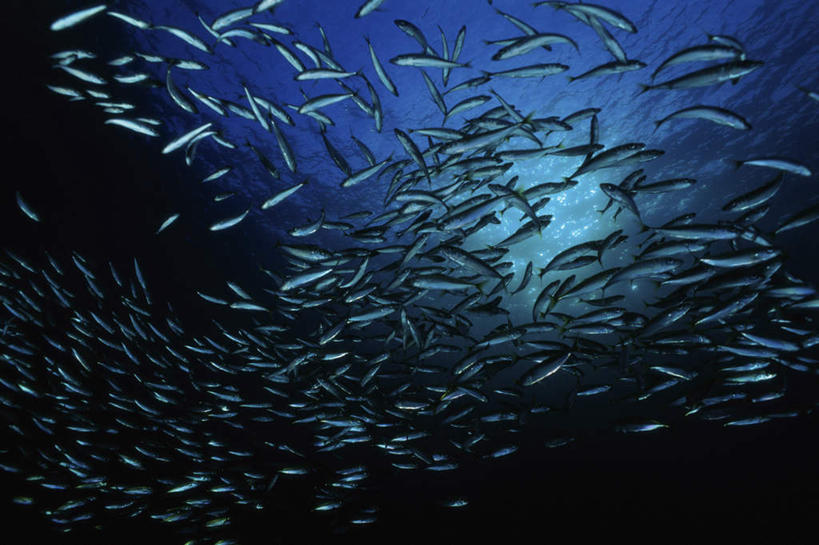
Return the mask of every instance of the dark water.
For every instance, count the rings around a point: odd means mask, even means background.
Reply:
[[[162,138],[148,139],[102,123],[110,116],[86,102],[70,103],[44,86],[72,81],[51,67],[50,53],[74,47],[92,50],[106,60],[131,51],[154,51],[171,58],[209,58],[170,36],[154,37],[104,18],[58,34],[47,30],[54,18],[82,6],[56,1],[47,5],[11,5],[6,45],[2,146],[6,151],[1,246],[37,263],[45,249],[67,267],[75,250],[102,272],[109,261],[120,271],[131,271],[136,256],[155,302],[169,302],[189,335],[209,334],[212,318],[229,327],[247,327],[248,317],[201,301],[195,291],[228,298],[227,279],[262,299],[270,280],[258,267],[281,271],[286,262],[275,244],[288,240],[287,230],[315,219],[322,208],[334,219],[363,208],[381,212],[387,179],[342,191],[340,172],[330,163],[312,119],[283,127],[299,163],[298,174],[288,172],[273,138],[251,121],[232,116],[223,121],[224,135],[238,142],[257,137],[282,174],[282,180],[271,180],[247,149],[235,153],[204,142],[192,167],[185,166],[181,153],[161,155],[164,143],[204,122],[179,110],[163,89],[124,88],[120,98],[136,103],[139,114],[163,120]],[[426,541],[538,539],[622,535],[665,541],[681,533],[699,535],[715,523],[742,534],[764,530],[791,533],[806,525],[819,505],[817,418],[810,409],[817,400],[815,373],[781,372],[799,416],[741,428],[683,418],[667,407],[673,395],[637,411],[650,418],[672,417],[670,429],[646,434],[619,434],[609,424],[634,411],[616,397],[580,403],[549,428],[517,426],[494,445],[520,444],[516,454],[496,460],[465,456],[458,470],[438,473],[384,470],[383,454],[362,450],[337,454],[338,467],[372,463],[368,503],[380,506],[377,523],[349,530],[336,515],[310,512],[319,481],[277,483],[264,511],[230,510],[232,537],[243,543]],[[815,171],[809,178],[789,175],[759,228],[769,233],[789,215],[817,202],[819,105],[796,88],[816,89],[819,8],[812,2],[608,2],[638,26],[639,33],[613,32],[629,55],[649,64],[644,70],[565,84],[565,76],[494,81],[489,85],[522,112],[562,117],[583,108],[598,107],[602,143],[643,142],[666,153],[646,167],[654,180],[686,176],[699,179],[693,190],[637,199],[647,224],[657,225],[687,211],[697,211],[699,221],[716,221],[722,203],[770,179],[769,171],[747,167],[736,171],[726,160],[772,155],[793,158]],[[520,34],[483,2],[402,3],[386,0],[382,10],[359,20],[353,18],[358,2],[288,2],[265,20],[289,25],[300,40],[320,47],[316,21],[326,30],[335,57],[349,70],[363,69],[384,104],[384,129],[376,133],[372,120],[349,100],[326,109],[336,124],[326,132],[357,171],[367,165],[349,135],[365,142],[379,160],[403,153],[392,129],[439,126],[441,118],[417,70],[388,64],[388,58],[417,49],[417,44],[394,26],[394,18],[418,24],[436,49],[441,25],[451,45],[460,26],[468,27],[461,59],[488,70],[500,69],[488,59],[496,49],[482,43]],[[2,473],[7,530],[25,532],[24,543],[179,543],[211,535],[180,525],[166,525],[146,517],[99,516],[66,534],[48,521],[39,504],[58,505],[71,495],[49,497],[18,474]],[[337,84],[292,81],[292,68],[272,49],[241,41],[236,49],[222,48],[205,74],[174,72],[178,82],[247,106],[240,83],[281,104],[303,102],[300,89],[311,95],[339,92]],[[637,96],[639,86],[663,60],[679,49],[705,42],[705,33],[735,35],[764,66],[737,84],[681,91],[653,91]],[[605,236],[618,226],[633,235],[640,229],[624,211],[616,222],[593,211],[606,203],[596,184],[619,181],[628,169],[613,174],[585,176],[585,184],[549,204],[556,219],[543,235],[512,250],[516,285],[527,262],[540,252],[541,266],[561,248]],[[551,53],[535,52],[502,68],[533,62],[566,62],[574,75],[612,59],[591,29],[567,15],[523,2],[493,3],[545,32],[565,33],[580,43],[580,54],[558,44]],[[206,37],[193,12],[210,21],[236,4],[182,2],[119,2],[109,7],[153,21],[175,25]],[[787,272],[816,284],[817,224],[778,236]],[[743,115],[754,127],[748,133],[697,121],[672,122],[653,133],[653,120],[696,103],[719,104]],[[522,182],[557,180],[573,171],[574,158],[516,165]],[[112,482],[151,486],[158,475],[185,474],[187,463],[182,457],[139,481],[117,466],[106,467]],[[375,78],[363,37],[368,35],[401,94],[393,98]],[[523,324],[543,283],[502,302],[514,321]],[[260,201],[304,178],[309,185],[268,212],[258,210]],[[512,233],[519,225],[508,221],[472,239],[472,251]],[[231,229],[213,234],[208,226],[251,206],[248,219]],[[639,283],[634,290],[623,288],[635,310],[653,294],[651,285]],[[338,231],[323,231],[312,243],[338,249],[348,243]],[[19,189],[43,221],[31,223],[16,206],[14,192]],[[198,181],[227,161],[236,168],[217,183],[203,185]],[[565,448],[543,449],[547,433],[579,437]],[[275,441],[306,442],[302,430],[281,425]],[[141,440],[137,432],[112,439],[114,449],[125,451]],[[467,497],[471,505],[461,510],[441,508],[441,498]],[[314,322],[290,323],[292,337],[311,334]],[[455,69],[449,86],[479,74],[478,70]],[[241,437],[241,431],[222,438],[238,445],[255,444],[259,437]],[[173,212],[181,218],[158,237],[153,232]],[[7,431],[2,439],[14,453],[22,438]],[[32,495],[38,500],[33,507],[14,504],[11,498]],[[70,445],[78,437],[59,430],[54,443]],[[25,420],[25,414],[3,409],[8,423]],[[628,263],[630,241],[611,264]],[[164,70],[145,64],[142,68],[164,82]],[[220,204],[212,197],[229,190],[237,195]],[[21,446],[35,457],[39,438]],[[484,332],[500,322],[488,319],[476,329]],[[218,118],[197,102],[204,120]],[[588,134],[585,126],[571,145],[579,145]]]

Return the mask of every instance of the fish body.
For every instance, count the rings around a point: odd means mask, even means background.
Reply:
[[[749,74],[763,65],[762,61],[755,61],[741,60],[722,64],[702,69],[665,82],[651,85],[641,84],[642,92],[658,89],[686,89],[714,85],[730,81],[734,81]]]

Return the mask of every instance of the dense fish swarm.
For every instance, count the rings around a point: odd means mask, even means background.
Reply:
[[[236,543],[235,519],[285,503],[294,485],[309,489],[315,516],[331,516],[338,529],[378,522],[377,492],[388,475],[423,479],[522,451],[515,431],[537,431],[540,448],[556,448],[581,438],[568,420],[579,405],[611,401],[599,426],[628,433],[672,429],[682,419],[703,419],[721,426],[747,426],[802,414],[813,406],[789,401],[789,384],[817,374],[817,289],[788,271],[778,235],[819,219],[816,203],[779,222],[774,232],[758,226],[783,185],[816,183],[807,158],[770,156],[763,150],[736,161],[737,173],[768,168],[770,180],[734,198],[726,197],[720,216],[702,217],[694,209],[667,216],[657,213],[658,194],[684,195],[697,184],[698,172],[651,173],[650,164],[665,153],[643,142],[601,140],[606,110],[528,111],[506,100],[499,82],[514,78],[551,78],[572,69],[571,81],[643,71],[648,64],[629,58],[617,38],[638,29],[623,13],[597,4],[540,1],[546,19],[528,22],[481,3],[509,36],[479,45],[492,51],[488,66],[461,54],[479,43],[466,28],[433,40],[431,25],[395,19],[391,35],[406,51],[387,60],[374,40],[358,40],[371,66],[355,66],[336,56],[323,27],[301,36],[277,19],[278,1],[266,0],[216,16],[162,24],[100,4],[57,18],[50,28],[68,36],[76,26],[114,24],[148,36],[155,47],[121,54],[74,49],[55,53],[53,92],[103,109],[109,125],[158,142],[157,153],[180,154],[201,182],[216,184],[238,174],[268,181],[268,194],[218,195],[226,210],[208,223],[219,232],[286,207],[320,186],[328,199],[323,210],[301,205],[299,222],[278,226],[281,269],[266,271],[270,283],[253,295],[232,281],[226,295],[195,290],[205,310],[216,313],[211,331],[192,331],[175,314],[172,302],[155,301],[136,258],[130,271],[70,251],[29,260],[7,250],[0,266],[2,321],[0,408],[12,441],[0,450],[2,469],[31,481],[32,496],[20,497],[65,531],[124,517],[162,521],[173,527],[178,543]],[[745,81],[768,66],[734,37],[714,35],[678,53],[669,52],[641,91],[663,92]],[[297,95],[281,98],[263,82],[236,80],[229,96],[210,91],[209,69],[245,49],[285,61]],[[424,99],[395,85],[400,71],[416,71],[441,114],[418,126],[402,126],[381,107],[385,91],[407,106]],[[661,131],[685,118],[714,123],[713,130],[752,131],[752,121],[723,106],[695,103],[644,121]],[[566,198],[591,190],[609,199],[592,217],[599,235],[582,241],[563,231]],[[163,98],[181,120],[174,123],[130,97],[137,85]],[[333,123],[334,110],[341,106],[359,109],[371,143],[359,132]],[[350,19],[385,16],[391,1],[371,0],[350,8]],[[603,47],[613,58],[597,67],[584,62],[580,52]],[[23,187],[15,194],[18,207],[33,222],[49,222],[26,201]],[[151,232],[179,229],[186,219],[175,212]],[[456,489],[449,498],[433,498],[447,508],[469,507]],[[600,41],[573,39],[572,31],[589,26]],[[815,108],[815,91],[799,95]]]

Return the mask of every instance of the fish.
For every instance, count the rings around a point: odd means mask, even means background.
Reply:
[[[170,142],[163,148],[162,153],[167,154],[172,152],[186,145],[199,135],[203,133],[213,125],[209,122],[202,125],[184,134]]]
[[[154,28],[152,24],[132,16],[119,12],[109,10],[105,12],[110,16],[120,20],[130,25],[142,30],[146,30]]]
[[[729,110],[715,106],[697,105],[678,110],[659,120],[655,121],[655,130],[670,120],[688,118],[704,119],[712,122],[739,130],[751,130],[751,124],[738,114]]]
[[[737,169],[745,165],[763,167],[775,169],[806,177],[812,176],[812,171],[806,166],[792,159],[776,157],[765,157],[743,160],[735,160],[733,163]]]
[[[297,184],[274,195],[268,199],[261,205],[261,209],[265,210],[283,201],[307,184],[307,182],[302,182]]]
[[[722,210],[730,212],[743,211],[757,207],[762,205],[773,197],[778,192],[782,185],[784,177],[783,172],[779,172],[772,180],[767,183],[732,200],[723,206]]]
[[[153,137],[157,137],[161,135],[154,129],[143,122],[136,120],[121,118],[110,118],[105,121],[105,124],[109,124],[121,126],[137,133]]]
[[[133,16],[98,6],[56,19],[67,29],[91,21],[110,40],[54,31],[46,98],[100,113],[101,121],[148,137],[130,143],[147,153],[141,172],[155,167],[151,157],[184,149],[186,168],[157,178],[176,185],[147,226],[169,263],[152,262],[150,248],[122,243],[116,256],[68,236],[48,254],[18,237],[21,251],[0,251],[1,402],[10,436],[0,468],[27,485],[20,500],[64,532],[108,526],[106,514],[162,523],[170,538],[196,536],[225,545],[242,542],[256,510],[274,504],[283,536],[297,531],[303,541],[377,523],[385,475],[394,469],[416,479],[422,504],[447,510],[472,508],[457,486],[477,460],[501,476],[509,460],[527,470],[542,448],[583,448],[609,431],[648,434],[694,418],[713,431],[803,416],[814,403],[817,291],[810,267],[795,267],[801,243],[786,232],[816,224],[819,210],[810,188],[786,180],[813,176],[810,152],[771,152],[771,136],[783,150],[795,136],[776,127],[795,125],[808,137],[811,111],[810,83],[776,44],[807,51],[803,24],[748,45],[762,60],[748,60],[745,46],[732,36],[708,35],[705,45],[677,45],[689,21],[668,19],[673,32],[653,37],[655,12],[644,12],[639,35],[629,12],[587,2],[537,1],[538,30],[526,11],[503,13],[491,2],[470,4],[469,31],[447,3],[421,5],[415,21],[380,19],[393,4],[371,0],[338,7],[340,27],[325,24],[333,4],[293,20],[299,3],[258,0],[196,14],[146,4]],[[633,98],[640,89],[627,72],[645,69],[641,51],[651,51],[650,89],[698,89],[731,81],[731,94],[666,106]],[[58,216],[34,213],[21,197],[62,193],[48,175],[16,191],[21,237],[32,226],[46,248]],[[723,133],[707,123],[682,125],[661,146],[640,135],[679,119],[697,119],[734,129]],[[748,164],[772,171],[712,169],[733,149],[742,149]],[[180,242],[216,258],[205,271],[188,270]],[[776,58],[779,70],[797,79],[768,88],[776,69],[745,77]],[[756,104],[727,96],[773,96],[765,123]],[[656,79],[691,62],[710,62],[665,82]],[[158,236],[185,215],[185,237]],[[241,239],[214,234],[244,222]],[[201,205],[220,207],[203,225]],[[458,478],[427,487],[442,471]],[[263,244],[245,251],[260,228]],[[606,407],[630,419],[603,418]],[[715,24],[731,23],[712,9]],[[543,422],[551,428],[531,442]]]
[[[341,184],[342,188],[350,187],[370,178],[384,167],[391,159],[389,156],[388,158],[376,164],[357,172],[350,174]]]
[[[567,43],[573,46],[579,53],[579,47],[575,41],[568,37],[560,34],[540,34],[538,33],[513,40],[493,55],[492,60],[499,61],[525,54],[540,47],[557,43]]]
[[[633,282],[635,280],[643,279],[662,278],[665,274],[673,271],[683,264],[682,260],[675,258],[652,258],[638,261],[619,270],[609,278],[603,287],[604,290],[618,282],[625,281]]]
[[[763,65],[762,61],[741,60],[721,64],[701,69],[658,84],[640,84],[642,90],[640,94],[650,90],[663,89],[687,89],[719,84],[728,81],[736,82],[736,80],[753,72]]]
[[[522,376],[519,381],[522,386],[532,386],[557,373],[568,361],[571,356],[571,352],[540,361]]]
[[[180,217],[180,213],[175,213],[166,218],[157,230],[155,234],[158,234],[163,231],[168,227]]]
[[[62,70],[76,78],[87,83],[98,85],[106,85],[108,82],[103,78],[90,72],[66,65],[57,65],[56,67]]]
[[[360,7],[356,13],[354,18],[360,18],[365,16],[371,13],[379,8],[383,4],[384,0],[366,0]]]
[[[40,222],[40,218],[38,214],[26,203],[21,194],[19,190],[15,192],[16,200],[18,206],[21,211],[30,219],[35,222]]]
[[[250,209],[246,209],[244,212],[236,216],[224,219],[215,223],[211,225],[209,229],[212,231],[217,231],[227,229],[236,225],[242,221],[248,214]]]
[[[322,79],[341,79],[359,75],[359,72],[350,72],[342,70],[323,68],[318,68],[314,69],[302,69],[294,78],[295,80],[302,81]]]
[[[641,143],[627,143],[602,151],[595,155],[588,157],[586,161],[570,176],[566,179],[573,179],[580,175],[589,173],[604,168],[608,168],[622,164],[624,160],[643,150],[645,145]]]
[[[77,25],[106,10],[108,5],[102,4],[97,5],[77,11],[62,17],[53,22],[50,27],[50,30],[55,31],[63,30]]]
[[[710,44],[694,46],[684,49],[676,53],[661,63],[659,67],[653,72],[651,78],[653,80],[662,71],[666,68],[680,63],[691,62],[697,62],[732,59],[744,60],[744,51],[731,45],[724,45],[718,44]]]
[[[392,58],[389,62],[399,66],[407,66],[421,68],[440,68],[444,69],[461,68],[467,68],[471,66],[467,63],[461,63],[426,54],[403,54]]]
[[[435,52],[430,46],[423,33],[419,28],[410,22],[405,20],[395,19],[394,23],[402,32],[416,40],[423,49],[425,53],[437,56]]]
[[[347,99],[354,95],[351,93],[344,93],[342,94],[331,94],[314,97],[308,100],[298,108],[298,112],[302,114],[306,114]]]
[[[210,47],[202,41],[199,37],[192,34],[185,30],[169,25],[156,25],[151,28],[166,31],[180,39],[189,45],[206,53],[211,53]]]
[[[819,219],[819,204],[815,204],[804,209],[794,214],[786,219],[782,223],[773,233],[777,235],[795,228],[803,226]]]
[[[618,186],[613,184],[604,183],[600,185],[601,190],[612,199],[622,205],[636,216],[638,220],[642,222],[639,210],[631,195],[627,192],[623,190]]]
[[[383,67],[379,60],[371,43],[369,38],[365,37],[368,47],[372,63],[378,77],[381,82],[388,91],[398,98],[399,94],[397,88]],[[380,2],[374,1],[371,0],[368,4],[380,4]]]
[[[495,78],[500,77],[518,78],[535,77],[544,77],[560,73],[569,69],[568,65],[557,63],[546,63],[544,64],[539,64],[510,69],[498,72],[484,72],[486,76]]]
[[[166,87],[171,98],[179,107],[188,112],[194,114],[198,113],[197,109],[194,104],[187,99],[179,88],[174,84],[171,74],[171,67],[168,67],[166,74]]]
[[[581,13],[576,12],[572,14],[583,22],[591,26],[602,42],[605,47],[618,63],[626,63],[628,60],[626,53],[622,46],[602,23],[597,17],[584,15]]]
[[[638,28],[622,14],[616,11],[606,7],[589,3],[574,3],[558,1],[541,1],[534,3],[534,6],[548,5],[557,9],[562,9],[574,14],[579,14],[586,17],[593,17],[604,21],[613,26],[631,33],[636,33]]]

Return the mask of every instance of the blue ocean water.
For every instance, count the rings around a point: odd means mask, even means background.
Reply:
[[[810,177],[788,174],[756,229],[769,235],[790,216],[816,203],[818,104],[805,90],[816,91],[818,3],[725,0],[718,2],[604,2],[637,25],[635,34],[607,26],[629,58],[647,63],[644,69],[568,82],[568,78],[613,60],[593,29],[565,10],[513,1],[384,2],[374,13],[355,19],[359,1],[289,1],[227,28],[254,29],[247,22],[283,25],[292,34],[269,33],[310,69],[313,61],[296,44],[303,43],[367,79],[382,106],[383,128],[350,98],[320,110],[333,122],[327,126],[295,111],[309,97],[344,92],[335,79],[296,81],[297,70],[274,47],[237,35],[221,44],[203,27],[245,2],[110,2],[108,8],[154,25],[145,30],[104,13],[66,31],[47,32],[49,22],[81,6],[66,1],[40,8],[43,57],[76,47],[97,56],[68,64],[104,76],[112,85],[93,87],[50,65],[28,78],[37,85],[55,118],[82,125],[78,155],[63,157],[45,135],[24,132],[44,150],[52,172],[6,191],[14,234],[3,248],[42,264],[44,248],[68,268],[77,250],[101,278],[109,262],[131,279],[135,257],[150,289],[152,317],[180,316],[185,366],[156,372],[146,358],[159,356],[136,336],[118,341],[145,350],[136,369],[110,361],[114,371],[101,371],[115,393],[158,403],[151,381],[170,387],[172,401],[157,416],[141,408],[123,421],[95,420],[93,408],[83,407],[84,424],[121,430],[112,450],[142,463],[141,471],[109,452],[90,464],[93,473],[71,477],[59,457],[63,452],[98,451],[64,426],[73,422],[62,408],[14,403],[20,393],[14,386],[4,413],[22,432],[9,432],[8,466],[16,469],[20,455],[34,453],[40,464],[11,473],[45,474],[68,483],[100,475],[107,483],[79,508],[91,517],[55,525],[83,535],[94,525],[118,532],[135,521],[166,522],[171,541],[288,542],[309,527],[310,540],[341,532],[360,540],[451,524],[451,536],[481,533],[493,512],[530,529],[540,501],[560,518],[584,503],[584,490],[646,510],[650,500],[635,500],[656,474],[715,481],[708,467],[684,468],[712,443],[715,467],[736,467],[743,476],[753,472],[760,459],[733,460],[734,437],[744,437],[765,455],[808,440],[782,431],[815,422],[816,387],[812,345],[800,348],[802,371],[769,357],[778,374],[772,391],[787,390],[792,401],[771,418],[748,402],[703,422],[682,416],[715,391],[719,369],[731,356],[695,348],[684,354],[648,353],[639,365],[673,364],[698,373],[698,379],[635,405],[629,375],[612,364],[641,348],[623,348],[632,331],[620,322],[616,334],[568,338],[565,347],[591,360],[579,373],[562,372],[513,400],[496,390],[516,390],[527,367],[517,338],[488,351],[495,356],[515,355],[451,406],[435,405],[459,383],[451,370],[494,332],[532,322],[534,303],[547,285],[576,273],[577,282],[603,269],[634,264],[646,231],[689,212],[703,225],[737,219],[721,210],[728,201],[771,180],[776,170],[733,164],[737,160],[783,156],[812,170]],[[429,353],[389,351],[386,366],[374,389],[340,395],[312,379],[360,382],[380,344],[402,345],[411,335],[395,313],[341,334],[336,352],[281,387],[285,396],[256,388],[269,371],[252,367],[264,357],[283,368],[307,353],[327,355],[315,338],[355,313],[395,303],[385,288],[403,269],[386,268],[364,282],[379,289],[363,305],[331,289],[283,295],[282,282],[310,261],[290,258],[281,245],[309,244],[345,258],[337,285],[354,275],[367,250],[386,248],[372,263],[403,257],[420,235],[409,217],[374,243],[355,238],[377,215],[398,209],[389,173],[345,188],[321,132],[356,173],[370,165],[355,136],[378,161],[408,159],[405,174],[416,168],[393,131],[405,131],[423,152],[432,143],[414,129],[459,126],[499,104],[495,92],[522,117],[561,119],[592,107],[604,149],[631,142],[665,152],[652,161],[577,175],[578,185],[552,197],[537,214],[551,214],[549,226],[511,248],[495,265],[518,286],[530,261],[536,271],[528,287],[515,295],[482,281],[479,291],[432,290],[402,303]],[[734,36],[761,67],[737,81],[691,89],[640,91],[660,63],[682,49],[708,43],[709,35]],[[440,68],[425,71],[440,92],[482,74],[538,63],[561,63],[569,70],[541,78],[494,77],[479,87],[443,95],[448,108],[471,95],[487,96],[487,103],[444,122],[419,69],[388,62],[398,55],[419,52],[419,44],[396,26],[396,19],[413,23],[437,53],[452,49],[460,29],[466,30],[459,62],[445,86]],[[773,236],[784,261],[775,282],[754,291],[798,281],[816,285],[816,224]],[[599,184],[617,183],[639,167],[650,181],[693,177],[697,183],[685,190],[633,196],[641,214],[600,212],[608,201]],[[516,176],[515,191],[570,178],[585,157],[550,155],[516,162],[492,183],[506,184]],[[521,30],[495,10],[513,15],[541,32],[569,35],[580,48],[561,43],[504,61],[492,61],[499,40],[521,37]],[[584,269],[538,273],[554,256],[572,246],[605,238],[620,228],[625,240]],[[649,306],[668,294],[651,278],[607,288],[605,296],[624,295],[616,307],[650,317],[674,304]],[[458,243],[468,253],[491,250],[526,223],[525,212],[510,206],[492,223]],[[743,116],[753,128],[745,132],[703,120],[672,120],[655,129],[655,121],[696,103],[723,107]],[[274,135],[254,117],[244,88],[292,116],[292,126],[271,115],[292,150],[297,168],[290,171]],[[816,334],[811,313],[774,312],[762,307],[736,321],[761,335],[770,333],[770,320],[787,317],[789,327]],[[277,329],[265,346],[221,351],[204,341],[267,325]],[[188,464],[208,476],[211,492],[187,497],[183,510],[161,493],[189,477]],[[210,137],[199,142],[188,166],[182,149],[163,155],[167,142],[207,123],[235,150]],[[322,453],[333,419],[356,419],[363,442]],[[542,134],[541,145],[567,148],[590,143],[590,117],[566,130]],[[101,299],[78,298],[75,310],[91,324],[122,296],[108,279]],[[449,265],[449,277],[468,277],[474,272],[424,252],[450,235],[433,230],[413,267]],[[614,433],[625,417],[670,425],[657,440]],[[202,62],[208,69],[171,68],[172,79],[198,111],[186,112],[168,95],[168,59]],[[75,496],[33,493],[17,482],[46,520]],[[88,97],[72,102],[43,88],[46,84],[109,90],[112,98]],[[197,292],[232,303],[245,299],[225,282],[234,282],[270,312],[243,311],[205,301]],[[59,428],[56,454],[41,446],[43,439],[20,406]],[[153,139],[104,122],[112,118],[159,120]],[[501,298],[482,313],[451,312],[467,293]],[[687,294],[697,314],[733,300],[737,291],[712,291],[709,299]],[[155,439],[164,419],[207,435],[208,447],[176,429],[169,443]],[[554,307],[555,322],[597,309],[573,299]],[[632,467],[650,468],[628,492],[605,494]],[[165,464],[132,448],[147,444],[149,453],[170,450],[178,438],[192,442]],[[680,484],[664,501],[677,508],[705,500]],[[719,489],[733,489],[725,511],[739,514],[746,485],[728,479]],[[399,91],[390,95],[373,69],[367,39]],[[191,90],[244,108],[221,115],[193,96]],[[723,422],[762,414],[774,421],[737,432]],[[107,386],[82,368],[70,369],[54,365],[105,395]],[[374,101],[363,77],[342,78],[371,109]],[[287,233],[325,215],[325,228],[302,240]],[[677,77],[707,64],[686,62],[665,70],[654,83]],[[260,209],[270,196],[306,181],[304,186],[272,209]],[[184,30],[210,45],[206,53],[157,24]],[[13,191],[19,191],[41,220],[32,223],[15,206]],[[431,436],[399,453],[399,436],[421,430]],[[266,420],[239,404],[269,403],[271,394],[276,402]],[[416,180],[413,190],[445,188],[449,177]],[[200,422],[199,416],[223,409],[231,426]],[[23,365],[23,383],[54,385]],[[212,231],[213,224],[249,212],[234,228]],[[814,497],[815,469],[795,497]],[[104,100],[133,104],[133,109],[99,111]],[[519,133],[508,141],[510,150],[535,145]],[[600,384],[613,386],[603,397],[577,394]],[[195,349],[218,352],[216,373]],[[776,489],[776,475],[767,477],[756,499]],[[248,142],[272,163],[279,176],[271,176]],[[440,421],[462,410],[471,411],[455,426]],[[135,74],[156,85],[112,82]],[[29,355],[11,349],[5,361],[29,361]],[[292,467],[307,468],[308,478],[287,477]],[[158,226],[174,213],[180,217],[158,236]],[[604,506],[593,511],[606,520],[620,519]],[[228,165],[231,171],[214,181],[200,181]],[[426,204],[431,218],[443,217],[444,207]],[[106,63],[122,56],[136,57],[119,68]],[[119,519],[110,505],[131,503]],[[123,372],[136,375],[136,384],[120,382]],[[462,189],[452,206],[476,193]],[[768,499],[770,517],[785,517]],[[447,159],[426,154],[428,167]],[[416,416],[414,401],[433,413]],[[370,219],[344,219],[365,209]],[[101,353],[76,346],[86,359]],[[663,383],[658,379],[641,385],[642,391]],[[748,398],[769,392],[748,387]],[[417,370],[427,363],[441,375]],[[781,311],[792,299],[770,304]],[[702,331],[687,322],[684,333]],[[542,343],[566,339],[548,334]]]

